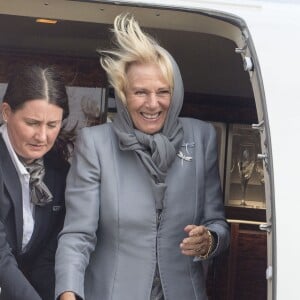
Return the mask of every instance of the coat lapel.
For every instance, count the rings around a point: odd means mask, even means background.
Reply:
[[[19,177],[16,170],[4,141],[0,134],[0,152],[1,154],[0,158],[2,171],[5,175],[3,178],[4,185],[5,185],[9,195],[14,211],[16,231],[17,243],[17,247],[18,251],[21,251],[22,244],[23,222],[22,194],[21,186],[20,182]]]

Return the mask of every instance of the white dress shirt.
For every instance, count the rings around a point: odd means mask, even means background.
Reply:
[[[13,148],[8,135],[7,128],[6,124],[3,124],[0,128],[0,133],[2,136],[7,147],[19,177],[21,183],[22,193],[23,217],[23,231],[22,246],[22,250],[25,251],[28,243],[32,235],[34,227],[34,206],[30,200],[30,189],[29,184],[30,176],[28,172],[24,166],[19,159]]]

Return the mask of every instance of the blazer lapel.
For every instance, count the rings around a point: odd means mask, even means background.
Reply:
[[[4,141],[0,134],[0,152],[1,154],[0,159],[2,168],[2,172],[6,175],[2,178],[9,194],[14,210],[16,231],[17,243],[17,247],[18,251],[21,251],[22,244],[23,226],[23,215],[22,196],[22,192],[19,177]]]

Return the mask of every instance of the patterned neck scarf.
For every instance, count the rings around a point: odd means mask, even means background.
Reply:
[[[25,163],[24,160],[20,159],[30,175],[30,182],[29,180],[30,192],[31,202],[36,205],[41,206],[43,206],[52,201],[53,197],[51,193],[43,181],[43,180],[45,173],[43,158],[40,158],[29,164]]]
[[[162,131],[152,135],[146,134],[134,128],[129,114],[123,103],[117,98],[117,114],[113,123],[113,128],[119,139],[119,146],[121,150],[126,151],[131,150],[136,152],[152,179],[153,190],[155,195],[156,207],[158,209],[163,209],[163,199],[165,195],[166,187],[165,180],[168,169],[174,160],[177,152],[182,143],[183,137],[183,131],[181,123],[178,118],[183,102],[183,84],[179,69],[176,63],[170,54],[168,53],[172,63],[174,75],[174,89],[167,117]]]

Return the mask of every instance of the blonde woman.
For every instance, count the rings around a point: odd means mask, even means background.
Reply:
[[[63,300],[67,299],[106,300],[159,300],[206,299],[205,279],[208,260],[227,248],[229,239],[228,227],[225,220],[218,174],[216,137],[212,126],[198,120],[178,118],[183,100],[183,85],[179,69],[171,55],[152,38],[143,33],[133,16],[121,15],[115,18],[114,29],[116,48],[110,51],[101,51],[101,63],[117,96],[117,115],[114,122],[82,130],[75,147],[75,153],[68,179],[66,198],[66,218],[64,228],[60,235],[56,261],[56,296]]]

